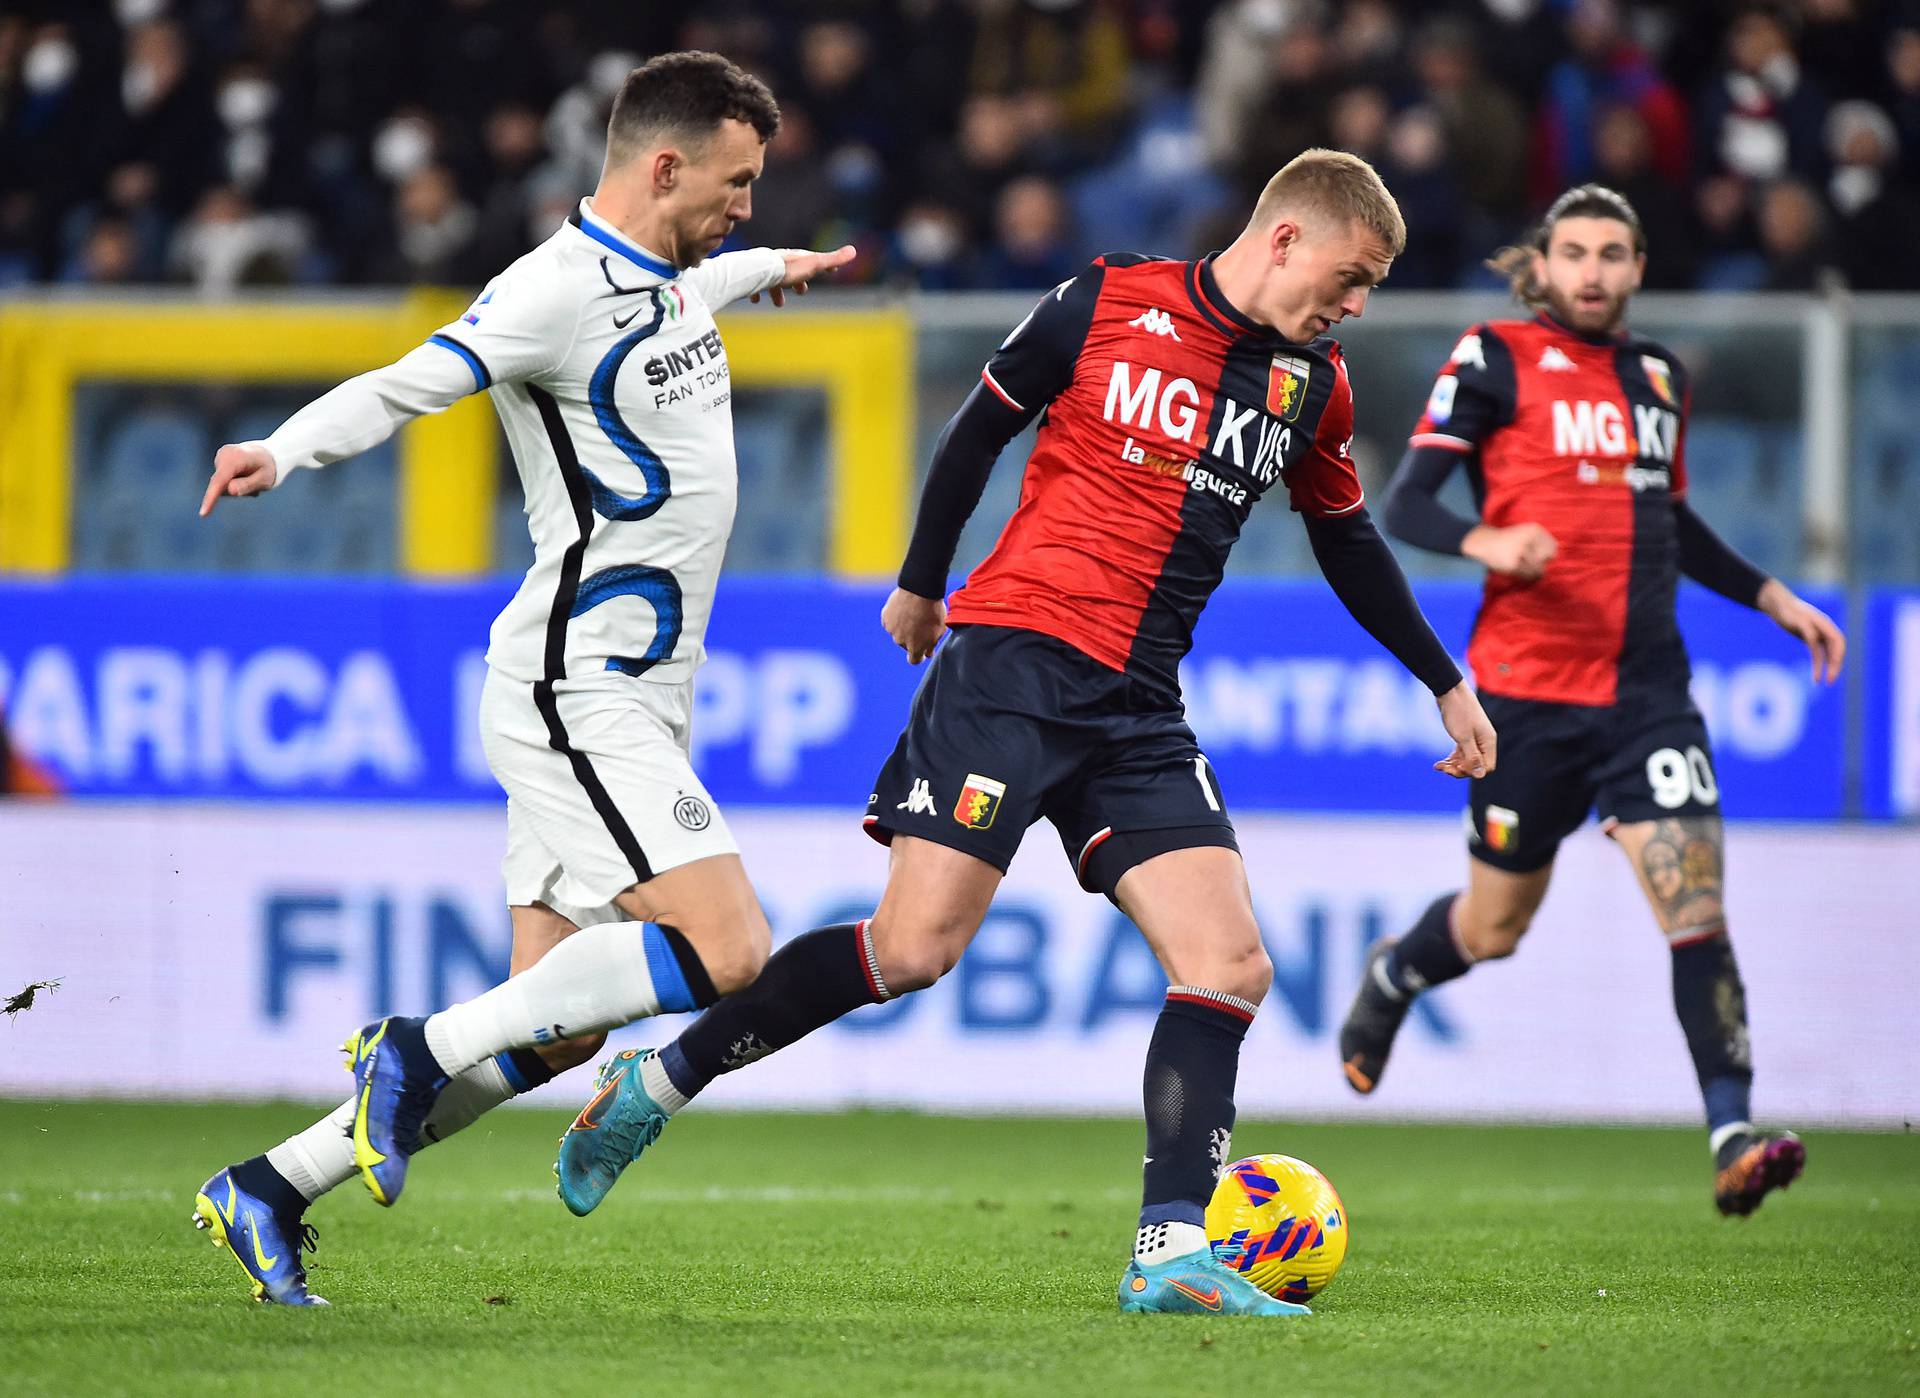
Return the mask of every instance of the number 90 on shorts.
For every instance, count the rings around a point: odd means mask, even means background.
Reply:
[[[1689,745],[1684,750],[1665,746],[1649,755],[1646,762],[1646,775],[1652,799],[1662,810],[1675,811],[1691,805],[1712,807],[1718,804],[1719,792],[1710,757],[1701,746]]]

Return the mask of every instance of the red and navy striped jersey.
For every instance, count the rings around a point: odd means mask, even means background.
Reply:
[[[1020,502],[991,553],[950,600],[949,621],[1017,627],[1052,635],[1106,665],[1172,687],[1198,617],[1222,577],[1226,559],[1252,508],[1275,482],[1284,483],[1294,509],[1318,517],[1359,511],[1365,499],[1349,455],[1353,424],[1352,394],[1338,342],[1323,336],[1304,346],[1287,341],[1227,304],[1209,264],[1110,253],[1048,295],[1008,338],[983,370],[984,385],[1016,412],[1045,414],[1026,468]]]
[[[1612,705],[1623,689],[1687,686],[1690,669],[1674,615],[1680,563],[1674,504],[1685,495],[1684,440],[1690,388],[1679,360],[1656,343],[1633,336],[1588,339],[1542,315],[1532,320],[1486,322],[1469,329],[1440,373],[1410,445],[1463,453],[1486,524],[1499,527],[1534,521],[1553,534],[1559,550],[1542,577],[1531,582],[1489,573],[1468,656],[1478,687],[1508,697],[1588,705]]]

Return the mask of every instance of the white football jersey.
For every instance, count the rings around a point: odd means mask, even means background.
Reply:
[[[666,683],[684,682],[704,658],[704,637],[737,498],[729,368],[712,312],[740,297],[776,286],[784,274],[784,256],[767,248],[720,255],[684,272],[641,248],[593,214],[585,199],[564,226],[490,282],[466,313],[395,364],[351,380],[296,414],[266,441],[283,480],[290,469],[327,464],[375,445],[409,417],[441,409],[465,394],[487,389],[501,419],[522,481],[536,558],[516,594],[493,624],[487,662],[503,675],[527,681],[576,679],[611,670]]]

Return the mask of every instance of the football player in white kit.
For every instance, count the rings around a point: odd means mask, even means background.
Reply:
[[[480,717],[486,757],[509,798],[504,875],[514,937],[508,982],[428,1018],[387,1017],[357,1031],[346,1045],[357,1090],[340,1108],[270,1151],[216,1173],[197,1194],[194,1220],[239,1260],[260,1300],[314,1305],[300,1260],[307,1204],[358,1171],[382,1205],[400,1196],[408,1157],[512,1096],[594,1056],[609,1029],[652,1014],[693,1010],[751,982],[768,954],[771,935],[726,823],[688,760],[691,691],[737,497],[727,358],[711,312],[739,298],[798,291],[855,254],[757,249],[709,257],[751,212],[750,190],[780,117],[767,87],[717,54],[676,52],[634,69],[615,98],[601,183],[553,235],[490,282],[465,314],[395,363],[349,380],[295,414],[266,440],[221,447],[201,508],[272,489],[292,470],[326,466],[377,445],[408,420],[486,390],[500,415],[522,480],[536,561],[492,627]]]

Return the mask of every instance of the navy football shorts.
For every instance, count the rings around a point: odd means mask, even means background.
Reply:
[[[1122,873],[1153,855],[1185,847],[1237,846],[1218,783],[1175,697],[1104,666],[1058,639],[1036,632],[991,626],[957,626],[929,664],[904,731],[875,783],[864,827],[883,844],[902,833],[959,849],[1006,871],[1028,827],[1042,816],[1052,822],[1084,888],[1110,896]]]
[[[1685,690],[1665,690],[1625,695],[1613,706],[1586,706],[1516,699],[1486,692],[1479,696],[1498,736],[1498,764],[1491,776],[1471,781],[1469,844],[1472,856],[1494,867],[1520,874],[1550,865],[1560,844],[1594,809],[1605,825],[1719,813],[1719,790],[1704,722]]]

